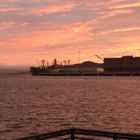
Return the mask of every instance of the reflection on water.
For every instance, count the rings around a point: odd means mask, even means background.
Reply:
[[[140,133],[140,118],[139,120],[140,112],[140,81],[140,77],[102,77],[98,76],[88,77],[43,77],[27,75],[14,75],[7,74],[3,75],[0,75],[0,139],[18,138],[21,137],[58,130],[66,128],[73,128],[71,127],[80,128],[98,130],[104,130],[121,132]]]

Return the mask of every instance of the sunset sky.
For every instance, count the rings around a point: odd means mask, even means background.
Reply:
[[[0,0],[0,66],[6,66],[4,65],[15,66],[38,66],[38,62],[39,62],[43,59],[52,64],[53,59],[57,58],[59,63],[65,60],[71,60],[71,63],[79,63],[79,55],[80,57],[80,62],[86,61],[88,60],[100,63],[103,62],[93,54],[99,55],[102,59],[110,57],[122,57],[123,55],[127,55],[140,56],[140,0],[59,0]]]

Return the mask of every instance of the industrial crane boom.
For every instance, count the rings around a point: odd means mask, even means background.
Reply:
[[[94,55],[103,61],[104,61],[101,57],[95,54]]]

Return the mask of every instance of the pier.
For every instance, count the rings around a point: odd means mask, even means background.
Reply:
[[[122,72],[117,73],[116,71],[116,73],[112,72],[107,72],[97,73],[93,73],[79,72],[74,72],[76,73],[70,72],[66,72],[68,73],[45,73],[31,74],[34,76],[140,76],[140,73],[130,73],[126,72],[128,73],[122,73],[124,72],[120,73]]]
[[[91,130],[79,129],[74,128],[70,129],[66,129],[52,132],[38,135],[27,137],[15,139],[16,140],[46,140],[50,139],[51,140],[51,139],[55,140],[53,139],[66,140],[88,140],[103,139],[105,138],[111,140],[109,139],[116,140],[120,139],[131,140],[140,140],[140,134],[136,134],[122,133],[113,132],[101,131]]]

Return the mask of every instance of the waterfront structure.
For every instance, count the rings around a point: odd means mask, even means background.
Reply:
[[[140,72],[140,57],[126,56],[124,56],[120,58],[104,58],[104,72],[127,72],[131,73],[136,72],[134,73]]]
[[[89,73],[99,73],[104,71],[103,68],[98,68],[94,67],[88,68],[85,67],[81,68],[77,67],[79,68],[69,68],[65,67],[63,68],[59,71],[66,73],[86,73],[84,74]]]

